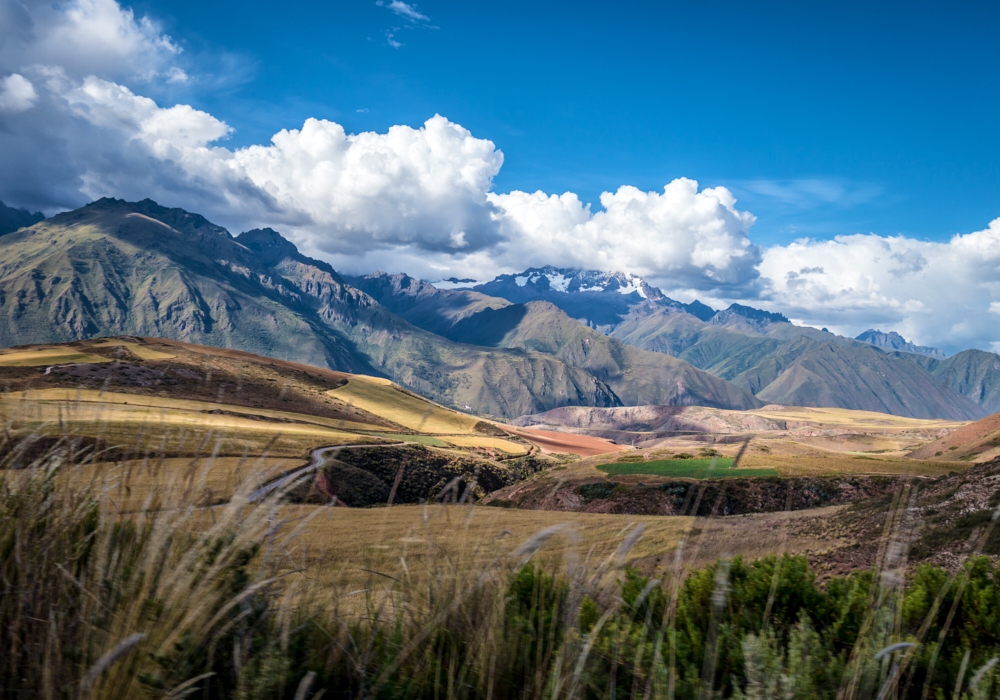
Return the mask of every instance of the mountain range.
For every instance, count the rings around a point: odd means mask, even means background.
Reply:
[[[611,365],[589,369],[525,347],[486,347],[455,341],[411,324],[364,292],[346,283],[329,264],[302,256],[292,244],[271,229],[248,231],[235,237],[196,214],[160,206],[149,200],[133,203],[104,198],[75,211],[63,213],[0,238],[0,345],[53,342],[115,334],[165,337],[252,352],[340,370],[386,376],[423,395],[452,406],[506,419],[564,405],[612,406],[624,404],[615,391],[624,387],[639,400],[675,405],[698,404],[737,409],[754,407],[760,403],[742,389],[672,357],[628,349],[643,360],[641,371],[652,373],[646,394],[631,390],[636,370],[623,361],[616,371]]]
[[[951,357],[911,345],[897,335],[872,332],[858,340],[790,323],[785,316],[737,304],[718,311],[701,302],[679,303],[635,275],[549,268],[532,269],[479,284],[457,279],[437,286],[402,274],[344,277],[325,262],[306,257],[276,231],[261,228],[234,236],[199,215],[153,203],[104,199],[0,236],[0,345],[57,342],[104,335],[158,336],[242,350],[339,370],[385,376],[440,403],[507,420],[564,406],[699,405],[740,411],[772,403],[859,408],[916,417],[974,419],[1000,407],[1000,356],[972,349]]]

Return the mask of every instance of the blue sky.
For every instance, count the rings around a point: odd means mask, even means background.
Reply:
[[[704,186],[726,185],[756,217],[755,242],[766,245],[805,235],[820,237],[863,231],[936,240],[980,228],[1000,214],[999,43],[1000,3],[938,3],[668,2],[623,4],[564,2],[453,3],[430,0],[412,6],[428,20],[406,16],[373,1],[285,2],[181,1],[136,4],[136,10],[160,19],[171,36],[221,84],[192,86],[184,97],[234,127],[233,145],[265,143],[272,133],[312,116],[333,119],[350,131],[383,130],[396,123],[417,126],[437,112],[495,143],[506,155],[495,189],[577,193],[586,202],[625,183],[652,190],[679,176],[695,178]]]
[[[854,336],[868,328],[895,331],[922,345],[1000,349],[999,43],[1000,3],[478,3],[381,1],[295,2],[60,0],[0,0],[0,201],[54,214],[102,197],[146,199],[200,213],[235,233],[268,225],[345,273],[404,272],[430,281],[456,276],[483,280],[545,264],[638,274],[676,299],[722,306],[735,301],[786,314],[792,320]]]

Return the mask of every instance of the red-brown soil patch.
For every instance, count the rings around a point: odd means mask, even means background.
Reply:
[[[543,453],[556,453],[573,454],[584,457],[616,452],[626,449],[605,439],[581,435],[502,425],[503,429],[527,440],[538,446]]]

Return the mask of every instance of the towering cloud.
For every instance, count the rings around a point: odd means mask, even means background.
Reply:
[[[610,270],[626,270],[677,286],[704,288],[744,284],[757,276],[755,266],[760,260],[759,250],[750,243],[748,233],[755,219],[751,214],[737,210],[735,198],[723,187],[699,190],[697,181],[682,178],[669,183],[661,193],[645,192],[630,186],[622,186],[615,193],[606,192],[601,195],[602,210],[595,213],[572,193],[548,196],[541,192],[532,194],[516,191],[509,194],[491,194],[489,199],[502,209],[509,234],[507,245],[509,263],[519,258],[535,265],[552,264]]]

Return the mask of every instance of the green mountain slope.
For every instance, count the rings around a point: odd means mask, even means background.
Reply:
[[[0,238],[0,345],[63,341],[100,335],[123,334],[174,338],[201,344],[238,348],[259,354],[360,372],[370,369],[365,359],[352,352],[348,344],[291,308],[301,304],[301,293],[283,280],[262,274],[252,252],[237,244],[225,230],[183,210],[162,208],[147,200],[133,205],[104,199],[81,209],[60,215]]]
[[[329,265],[305,257],[273,231],[249,232],[238,240],[199,216],[146,201],[133,203],[105,199],[0,238],[0,345],[63,341],[109,334],[159,336],[248,351],[346,371],[384,375],[442,403],[507,418],[565,405],[620,406],[620,401],[609,387],[587,370],[570,366],[554,357],[518,350],[482,348],[456,343],[416,328],[388,311],[368,295],[347,285]]]

